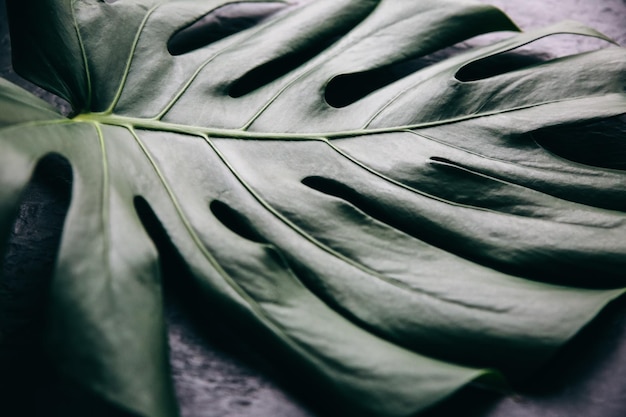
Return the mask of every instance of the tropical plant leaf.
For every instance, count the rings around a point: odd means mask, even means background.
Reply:
[[[466,77],[472,66],[545,36],[566,33],[605,38],[593,30],[570,21],[531,33],[520,33],[373,86],[359,85],[396,63],[427,55],[484,32],[517,30],[505,14],[492,7],[468,1],[322,0],[289,5],[264,22],[204,46],[170,51],[172,36],[230,1],[154,1],[37,0],[28,10],[10,6],[16,68],[22,75],[71,102],[75,114],[68,119],[32,95],[4,81],[0,85],[0,232],[5,242],[22,192],[39,160],[53,153],[68,159],[73,173],[73,190],[52,285],[48,327],[49,351],[59,371],[115,404],[142,416],[172,416],[178,414],[168,373],[158,256],[136,209],[150,207],[191,272],[194,287],[207,303],[207,314],[216,314],[251,333],[354,415],[409,416],[435,404],[469,382],[496,388],[527,376],[623,291],[626,263],[626,174],[620,169],[586,166],[548,153],[528,134],[541,128],[613,116],[626,112],[626,51],[616,46],[493,75]],[[351,99],[328,104],[331,89],[355,89]]]

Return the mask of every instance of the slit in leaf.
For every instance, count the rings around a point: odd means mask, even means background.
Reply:
[[[423,191],[447,201],[474,207],[483,208],[512,215],[538,218],[542,217],[535,209],[538,202],[526,193],[532,189],[519,189],[512,183],[507,183],[484,173],[442,157],[432,156],[429,165],[431,170],[426,177],[420,177],[416,187]]]
[[[446,247],[446,250],[456,252],[458,248],[455,242],[450,241],[442,234],[433,233],[433,230],[427,226],[422,228],[412,220],[397,212],[388,208],[384,203],[378,199],[371,199],[364,196],[356,190],[347,185],[336,180],[318,176],[310,176],[303,179],[301,183],[312,189],[330,196],[336,197],[350,204],[368,216],[390,227],[424,242],[440,247]]]
[[[599,49],[610,43],[606,41],[581,35],[557,34],[539,39],[514,49],[477,60],[461,67],[455,74],[455,78],[462,82],[469,82],[483,80],[508,73],[525,69],[551,61]]]
[[[8,250],[2,266],[9,267],[10,263],[9,258],[16,254],[16,260],[22,259],[24,255],[23,250],[34,251],[28,255],[48,264],[48,268],[52,268],[52,264],[60,243],[60,239],[63,223],[71,200],[72,170],[68,160],[56,153],[51,153],[40,159],[28,184],[22,194],[21,199],[10,234]],[[32,266],[26,262],[23,266],[18,263],[15,267]],[[20,251],[14,254],[11,249]]]
[[[226,204],[218,200],[211,201],[210,208],[212,213],[220,222],[230,230],[243,238],[257,243],[266,244],[267,240],[256,231],[247,218]]]
[[[170,284],[178,290],[185,286],[186,280],[181,278],[190,276],[189,269],[184,261],[182,256],[172,242],[166,230],[148,202],[142,196],[136,196],[133,201],[136,213],[142,224],[146,232],[156,247],[159,257],[159,262],[164,288]],[[165,289],[164,294],[167,298],[169,292]],[[176,279],[168,280],[167,277],[176,277]]]
[[[580,125],[570,125],[544,129],[533,133],[534,140],[542,147],[554,154],[571,161],[592,166],[610,169],[626,171],[626,116],[622,116]]]
[[[373,92],[386,86],[420,69],[420,65],[416,65],[416,61],[410,62],[406,62],[400,63],[363,72],[347,74],[342,74],[332,78],[326,87],[325,94],[325,100],[331,106],[337,108],[342,108],[354,103]]]
[[[442,157],[433,156],[429,158],[429,159],[435,162],[439,162],[441,163],[453,165],[457,165],[456,163],[446,158]]]
[[[336,197],[348,202],[373,218],[391,226],[402,231],[402,225],[391,216],[385,213],[385,208],[376,202],[363,197],[360,193],[347,185],[335,180],[319,176],[311,176],[303,178],[301,183],[310,188],[328,195]]]
[[[259,66],[245,74],[231,85],[229,91],[229,95],[234,98],[239,98],[272,82],[292,71],[300,67],[334,43],[338,38],[334,37],[316,44],[312,44],[306,48],[287,54]]]
[[[243,2],[225,5],[212,11],[190,25],[179,30],[168,41],[168,51],[174,56],[184,54],[193,51],[250,28],[256,25],[286,7],[283,3],[247,3]]]
[[[43,350],[43,334],[45,326],[46,301],[58,251],[60,247],[63,226],[71,200],[72,170],[68,161],[59,154],[48,154],[39,161],[29,182],[22,194],[8,241],[0,251],[2,255],[0,269],[0,385],[6,400],[2,406],[8,410],[20,410],[20,415],[36,415],[43,411],[40,403],[30,401],[33,395],[43,399],[47,406],[46,413],[57,405],[57,397],[49,395],[51,388],[57,389],[58,382],[45,358]],[[33,374],[41,374],[42,378],[32,379]]]

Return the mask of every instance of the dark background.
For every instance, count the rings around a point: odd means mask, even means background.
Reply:
[[[82,416],[127,416],[57,377],[45,360],[41,344],[47,288],[70,195],[71,178],[63,162],[52,160],[40,166],[25,194],[14,228],[0,278],[0,414],[4,416]],[[244,340],[218,320],[199,323],[193,320],[193,307],[184,306],[185,288],[175,285],[181,273],[175,257],[165,257],[164,264],[171,366],[182,415],[186,417],[305,417],[333,415],[332,407],[274,362],[268,362],[257,352],[254,344]],[[475,388],[466,388],[446,402],[427,413],[428,417],[464,416],[507,417],[626,417],[626,301],[618,300],[568,345],[539,373],[508,395],[485,392]],[[580,20],[602,31],[626,46],[626,0],[492,0],[487,2],[503,7],[523,29],[529,29],[566,19]],[[529,47],[520,56],[540,59],[601,47],[602,42],[579,37],[558,36]],[[12,72],[10,65],[10,45],[4,8],[6,0],[0,0],[0,75],[20,84],[51,102],[66,114],[70,110],[67,104],[22,80]],[[611,136],[626,141],[625,121],[623,116],[608,122],[575,128],[579,135]]]

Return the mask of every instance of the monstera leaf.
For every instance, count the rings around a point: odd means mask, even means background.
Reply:
[[[543,128],[626,113],[626,51],[616,46],[499,73],[476,74],[473,68],[507,51],[554,33],[571,33],[602,38],[601,34],[572,22],[529,33],[521,33],[370,85],[376,75],[394,71],[398,62],[425,56],[486,31],[516,31],[515,25],[497,8],[463,0],[322,0],[283,5],[271,18],[233,35],[191,46],[178,36],[209,13],[232,2],[220,0],[154,1],[36,0],[27,8],[12,7],[15,66],[22,75],[70,102],[74,115],[66,118],[35,97],[4,81],[0,86],[0,231],[5,242],[23,191],[40,159],[60,154],[72,166],[73,188],[52,284],[47,328],[49,354],[61,373],[108,400],[141,416],[164,417],[178,414],[168,372],[158,254],[138,214],[152,211],[187,267],[208,315],[218,315],[272,353],[351,415],[410,416],[438,402],[468,383],[499,389],[530,374],[623,290],[626,266],[626,174],[617,168],[588,166],[550,153],[528,134]]]

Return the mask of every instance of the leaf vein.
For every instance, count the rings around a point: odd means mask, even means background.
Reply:
[[[197,78],[203,69],[211,62],[222,54],[234,48],[251,39],[268,26],[268,23],[260,25],[256,28],[249,30],[248,36],[244,36],[240,39],[230,44],[219,50],[200,64],[199,66],[181,88],[175,95],[173,99],[165,106],[163,110],[152,118],[156,120],[161,120],[176,104]],[[272,25],[283,20],[289,16],[287,12],[286,14],[273,20]],[[284,3],[280,1],[274,1],[277,3]]]
[[[419,294],[434,298],[440,301],[470,308],[494,312],[502,312],[485,306],[459,302],[458,300],[450,299],[429,291],[413,287],[397,279],[385,275],[361,263],[349,258],[320,241],[295,224],[268,203],[259,193],[254,190],[228,161],[208,136],[203,135],[203,138],[237,180],[253,197],[258,203],[280,221],[301,236],[323,251],[349,265],[367,274],[401,290]],[[336,149],[327,140],[320,138],[316,140],[326,143],[334,149]]]
[[[83,39],[81,33],[76,15],[75,6],[78,0],[73,0],[70,6],[72,19],[74,28],[78,41],[84,68],[86,80],[87,96],[86,108],[91,108],[92,94],[91,75],[89,67],[89,63]]]
[[[100,123],[94,123],[93,125],[96,131],[100,147],[102,167],[102,185],[101,198],[102,202],[101,213],[101,223],[103,242],[103,254],[108,263],[110,263],[110,252],[111,248],[110,239],[110,181],[108,158],[104,137]],[[110,274],[110,268],[105,268],[108,274]]]
[[[115,107],[121,98],[124,89],[130,72],[130,70],[140,37],[150,17],[163,3],[159,3],[148,10],[137,30],[129,53],[124,71],[115,95],[111,103],[105,112],[106,114],[112,113]]]
[[[173,191],[151,154],[132,126],[125,126],[141,149],[145,157],[146,157],[164,188],[187,232],[202,255],[222,278],[248,305],[251,310],[280,338],[287,344],[307,358],[312,362],[319,363],[320,361],[307,350],[291,339],[280,325],[263,311],[259,305],[223,268],[208,250],[194,230],[189,220],[185,215],[180,204]]]

